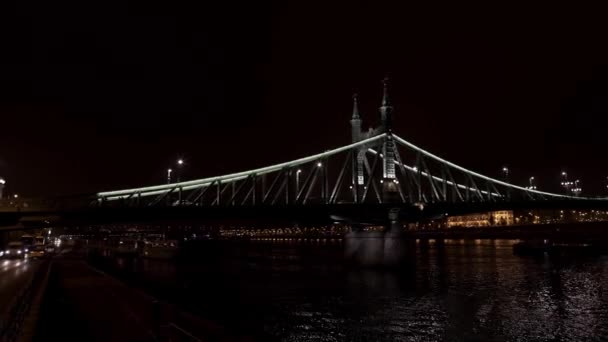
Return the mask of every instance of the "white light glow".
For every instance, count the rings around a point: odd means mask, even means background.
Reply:
[[[133,194],[138,194],[141,196],[150,196],[164,194],[177,186],[182,187],[182,191],[197,189],[219,181],[222,182],[229,182],[241,180],[246,178],[252,174],[261,175],[279,171],[287,167],[293,167],[298,166],[336,154],[383,139],[387,135],[384,133],[377,136],[321,153],[291,161],[251,170],[226,175],[181,182],[177,183],[144,187],[121,190],[102,192],[97,193],[97,196],[106,200],[116,200],[127,197]]]
[[[428,157],[436,160],[462,172],[468,173],[473,176],[507,187],[519,190],[532,192],[533,193],[554,197],[577,199],[591,199],[593,198],[579,197],[574,197],[570,196],[551,193],[542,191],[526,189],[526,188],[508,183],[485,176],[457,165],[441,158],[427,151],[422,149],[415,145],[399,137],[400,136],[393,135],[396,141],[402,145],[422,153]]]

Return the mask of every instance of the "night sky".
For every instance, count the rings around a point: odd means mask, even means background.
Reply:
[[[350,137],[351,93],[359,92],[365,126],[377,123],[382,77],[390,75],[396,134],[464,167],[498,178],[503,164],[510,166],[514,181],[521,184],[531,175],[539,179],[539,189],[555,190],[562,167],[582,182],[584,192],[603,193],[608,170],[605,116],[608,112],[608,24],[605,7],[556,7],[555,2],[542,5],[488,4],[439,6],[379,4],[367,8],[327,1],[318,6],[309,3],[263,5],[253,1],[242,4],[221,1],[192,7],[143,4],[136,7],[32,7],[2,12],[0,50],[0,175],[8,180],[7,192],[33,196],[84,193],[165,182],[165,171],[181,156],[187,161],[184,178],[211,176],[289,160],[349,143]]]

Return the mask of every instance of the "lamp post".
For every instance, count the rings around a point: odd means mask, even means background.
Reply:
[[[177,161],[178,171],[177,178],[177,182],[180,182],[181,180],[182,166],[183,168],[184,163],[183,159],[178,159]]]
[[[168,169],[167,170],[167,184],[170,184],[171,182],[171,175],[173,170],[170,168]]]
[[[296,197],[299,193],[300,181],[300,175],[302,171],[303,170],[299,169],[296,172]]]
[[[508,167],[504,166],[502,169],[503,174],[505,183],[509,183],[509,171]],[[512,189],[508,188],[506,190],[506,195],[507,199],[510,199],[510,194],[511,190]]]
[[[177,160],[177,167],[178,165],[177,172],[177,182],[178,184],[181,180],[181,176],[184,163],[183,158],[182,160],[181,158]],[[180,185],[178,188],[178,205],[181,205],[182,203],[182,188]]]
[[[533,176],[529,178],[529,187],[527,187],[531,190],[536,190],[537,188],[534,184],[535,176],[534,178]]]
[[[3,197],[3,190],[6,183],[6,181],[2,178],[0,178],[0,201]]]
[[[572,190],[575,196],[579,196],[582,191],[582,188],[578,185],[580,184],[580,180],[576,179],[574,183],[574,188]]]
[[[560,184],[564,188],[564,192],[568,195],[569,194],[571,185],[573,185],[573,183],[568,181],[568,177],[567,172],[564,171],[563,170],[561,174],[562,180]]]

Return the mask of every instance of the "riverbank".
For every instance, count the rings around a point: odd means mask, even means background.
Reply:
[[[81,256],[67,255],[55,259],[40,313],[40,319],[34,341],[160,341],[178,338],[179,341],[185,337],[189,340],[250,341],[248,338],[229,333],[218,325],[186,313],[169,303],[163,302],[108,275],[88,265]]]

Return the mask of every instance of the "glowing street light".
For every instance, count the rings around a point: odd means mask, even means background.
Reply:
[[[168,169],[167,170],[167,184],[170,184],[171,182],[171,174],[173,170],[170,168]]]
[[[182,160],[181,158],[177,160],[177,167],[178,165],[177,172],[177,180],[178,184],[181,180],[181,177],[182,171],[184,164],[185,164],[183,158]]]
[[[535,176],[534,178],[533,176],[529,178],[529,187],[527,187],[531,190],[536,190],[537,188],[534,184]]]
[[[561,174],[562,178],[562,182],[560,183],[562,187],[563,187],[566,194],[568,194],[573,183],[568,181],[568,177],[567,172],[563,171],[562,172]]]
[[[177,182],[178,184],[181,180],[182,171],[184,163],[184,160],[181,158],[180,157],[177,161],[177,167],[178,165],[177,172]],[[182,203],[182,188],[181,185],[178,189],[178,202],[180,206]]]
[[[299,194],[300,180],[299,182],[300,176],[300,175],[302,172],[301,168],[296,171],[296,194]]]
[[[582,188],[578,185],[580,184],[580,180],[575,180],[574,184],[574,188],[571,189],[575,196],[579,196],[582,191]]]

